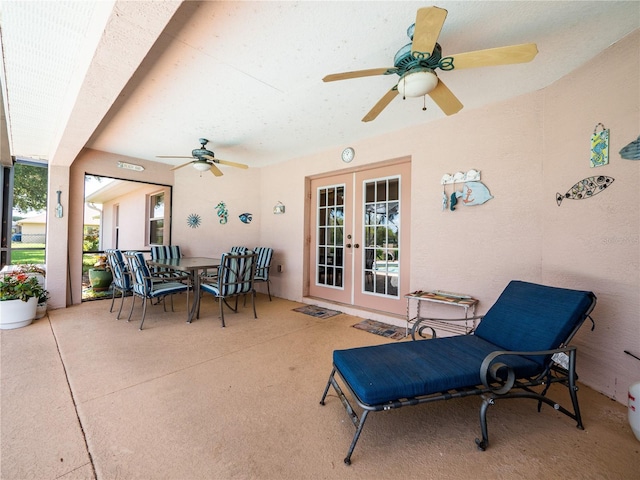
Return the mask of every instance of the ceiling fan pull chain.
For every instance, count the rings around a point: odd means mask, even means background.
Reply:
[[[426,105],[426,95],[424,95],[423,98],[423,109],[421,110],[425,111],[427,110]]]

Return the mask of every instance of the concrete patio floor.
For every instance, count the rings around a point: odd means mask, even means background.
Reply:
[[[144,331],[138,331],[141,310],[139,300],[131,324],[109,312],[108,299],[54,311],[26,328],[0,332],[1,439],[0,477],[7,480],[52,479],[340,479],[489,479],[623,479],[640,478],[640,446],[627,423],[627,407],[582,385],[579,393],[585,430],[578,430],[573,421],[544,405],[539,414],[534,401],[499,402],[488,411],[490,444],[486,452],[477,451],[474,440],[479,434],[477,397],[371,414],[353,455],[351,467],[342,462],[355,431],[339,399],[331,393],[324,407],[318,404],[331,369],[332,350],[395,341],[350,327],[362,319],[345,313],[324,320],[293,311],[300,303],[257,295],[258,319],[254,319],[250,305],[226,316],[227,328],[220,328],[218,307],[210,296],[205,299],[200,319],[186,325],[186,304],[176,297],[174,313],[149,305]],[[551,397],[567,398],[554,385]]]

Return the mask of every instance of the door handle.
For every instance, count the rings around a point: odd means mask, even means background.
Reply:
[[[347,249],[348,248],[350,248],[353,246],[349,243],[345,245]]]
[[[359,244],[357,242],[355,245],[354,243],[354,248],[359,248]]]

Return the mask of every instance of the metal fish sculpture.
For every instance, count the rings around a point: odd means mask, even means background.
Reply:
[[[556,200],[559,207],[564,199],[580,200],[592,197],[598,194],[612,184],[614,180],[612,177],[602,176],[593,176],[584,179],[578,182],[574,185],[564,195],[559,193],[556,194]]]
[[[239,217],[242,222],[246,224],[249,224],[252,220],[252,214],[250,213],[242,213]]]

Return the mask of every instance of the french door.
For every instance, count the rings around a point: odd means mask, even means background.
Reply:
[[[318,178],[311,181],[311,208],[309,266],[309,295],[323,299],[393,313],[403,314],[407,311],[404,294],[408,292],[409,269],[410,187],[410,162],[402,162],[355,172]]]

